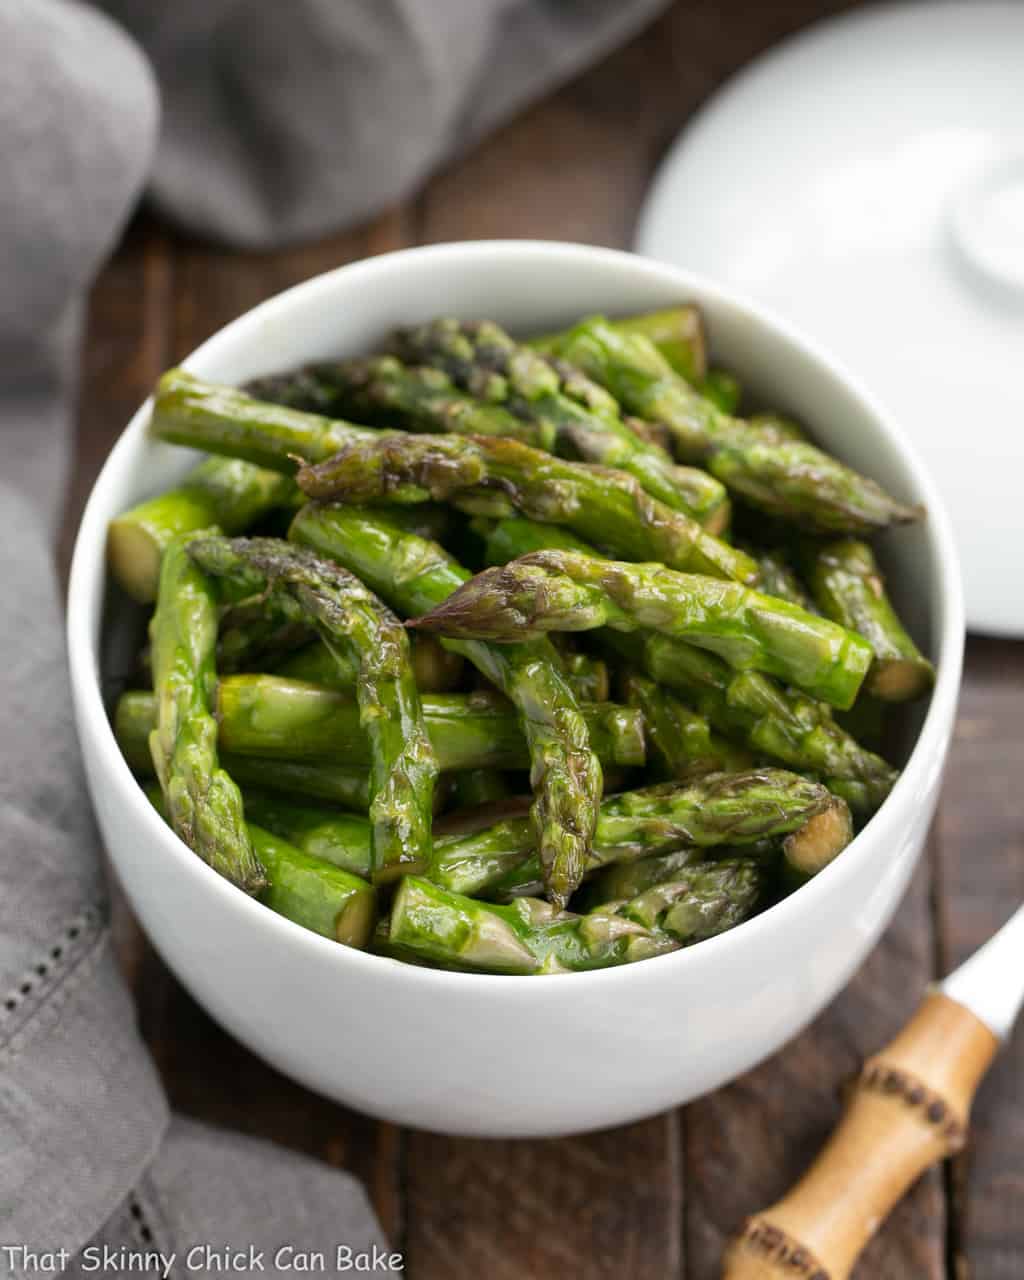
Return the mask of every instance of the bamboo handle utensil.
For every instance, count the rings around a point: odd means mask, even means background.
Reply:
[[[1002,1039],[1010,1032],[1024,997],[1024,906],[985,945],[927,995],[915,1014],[889,1045],[864,1063],[842,1121],[810,1169],[783,1199],[749,1219],[727,1253],[722,1274],[728,1280],[845,1280],[865,1245],[900,1198],[927,1167],[963,1147],[973,1096]]]

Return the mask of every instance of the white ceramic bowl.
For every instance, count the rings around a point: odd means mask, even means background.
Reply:
[[[190,453],[147,438],[148,405],[139,410],[114,448],[92,492],[78,536],[70,583],[68,637],[75,709],[92,795],[115,869],[149,937],[173,971],[213,1018],[283,1072],[348,1105],[402,1124],[461,1134],[504,1136],[551,1135],[623,1123],[681,1103],[726,1082],[770,1054],[805,1025],[845,984],[893,915],[919,855],[934,808],[953,723],[962,656],[963,611],[957,566],[947,518],[928,476],[896,426],[826,355],[766,313],[683,271],[618,252],[558,243],[480,241],[404,251],[356,263],[307,282],[257,307],[212,337],[186,363],[197,374],[231,383],[334,353],[364,350],[396,324],[443,314],[493,318],[519,332],[552,329],[590,311],[624,313],[695,299],[705,311],[717,361],[736,370],[759,397],[810,422],[825,446],[886,484],[898,497],[927,504],[929,520],[886,540],[885,559],[901,610],[938,665],[938,684],[915,729],[916,743],[891,797],[841,857],[808,885],[747,924],[690,949],[628,967],[569,976],[505,977],[437,972],[350,950],[296,926],[240,893],[198,860],[158,818],[119,753],[101,697],[100,660],[106,586],[104,535],[111,516],[176,480],[194,460]]]

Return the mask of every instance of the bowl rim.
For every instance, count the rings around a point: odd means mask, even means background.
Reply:
[[[751,944],[772,930],[783,933],[856,874],[856,860],[867,855],[868,842],[895,844],[903,823],[900,815],[915,804],[937,748],[943,758],[952,732],[959,689],[964,640],[964,608],[959,566],[949,516],[928,469],[898,425],[848,370],[798,329],[757,303],[696,273],[623,250],[560,241],[499,239],[458,241],[401,249],[351,262],[312,277],[266,299],[223,326],[180,362],[185,367],[257,331],[270,314],[331,294],[339,277],[357,284],[423,257],[485,267],[494,257],[572,260],[627,269],[660,285],[670,282],[682,298],[695,294],[743,316],[750,325],[769,330],[834,379],[890,441],[921,491],[929,513],[926,528],[939,568],[939,591],[930,605],[937,620],[937,678],[925,716],[905,766],[888,798],[841,855],[804,885],[753,918],[720,935],[641,963],[573,973],[565,986],[568,999],[582,995],[584,985],[634,982],[669,972],[669,965],[693,975],[718,963],[728,950]],[[491,994],[499,988],[515,1001],[564,974],[501,975],[430,969],[339,944],[296,924],[243,893],[198,858],[156,813],[120,751],[102,698],[100,678],[100,636],[103,590],[92,596],[95,574],[106,579],[104,493],[126,465],[121,460],[133,438],[144,432],[153,400],[148,396],[120,433],[90,491],[76,536],[69,578],[66,632],[71,679],[78,715],[91,731],[98,775],[117,790],[116,800],[148,837],[148,846],[177,861],[182,875],[201,877],[226,910],[251,918],[253,928],[265,928],[284,945],[308,949],[310,959],[351,966],[354,977],[419,984],[423,989],[470,990],[483,983]],[[95,599],[99,600],[94,633],[90,630]]]

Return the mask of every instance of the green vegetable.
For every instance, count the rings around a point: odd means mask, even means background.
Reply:
[[[631,670],[624,678],[625,696],[628,705],[638,708],[644,716],[649,757],[658,764],[663,777],[681,780],[701,771],[735,771],[748,769],[754,764],[750,753],[716,734],[705,717],[689,708],[670,690]]]
[[[603,785],[598,747],[565,674],[558,654],[547,639],[531,643],[495,646],[475,641],[446,643],[447,649],[467,659],[513,702],[528,752],[535,800],[533,814],[549,893],[563,905],[579,882],[588,856]],[[439,545],[405,531],[373,511],[339,506],[307,505],[292,524],[292,538],[347,566],[402,614],[418,613],[444,601],[470,574]],[[476,760],[508,768],[501,760]]]
[[[663,423],[670,430],[677,455],[682,461],[704,465],[731,491],[755,507],[819,533],[866,534],[919,518],[920,511],[894,500],[875,483],[804,441],[788,440],[725,415],[678,376],[645,336],[618,332],[604,318],[594,316],[566,332],[556,344],[556,353],[577,366],[614,395],[625,411]]]
[[[125,590],[141,603],[155,600],[161,559],[171,540],[178,534],[193,532],[215,525],[230,534],[239,533],[276,507],[295,507],[301,498],[292,480],[235,458],[207,458],[190,471],[180,486],[147,500],[112,520],[108,529],[107,556],[111,571]]]
[[[207,382],[182,369],[171,369],[162,376],[156,388],[150,430],[159,439],[241,459],[290,475],[296,468],[296,459],[317,460],[328,458],[353,440],[377,437],[373,430],[258,400],[235,388]]]
[[[242,675],[225,678],[218,684],[216,704],[221,749],[233,756],[258,756],[266,759],[323,762],[341,766],[369,766],[371,758],[370,745],[356,704],[344,695],[315,686],[271,676]],[[516,716],[504,701],[485,693],[424,695],[422,702],[427,730],[442,770],[488,767],[519,770],[529,767],[527,748]],[[581,708],[597,756],[612,765],[642,766],[645,759],[641,716],[635,710],[607,702]],[[116,730],[130,764],[138,760],[138,733],[152,727],[157,713],[154,695],[131,690],[120,697],[116,714]]]
[[[249,832],[260,860],[266,868],[269,881],[260,899],[275,912],[312,931],[352,947],[365,948],[372,937],[377,912],[375,891],[365,880],[329,862],[311,855],[256,825],[249,824]]]
[[[653,853],[678,849],[749,845],[800,831],[834,802],[823,786],[782,770],[764,769],[737,773],[717,773],[690,780],[687,784],[667,783],[608,797],[602,803],[587,871],[592,872],[607,864],[637,860]],[[429,876],[447,888],[464,893],[502,897],[531,891],[541,877],[528,822],[512,817],[471,835],[439,836],[435,845],[435,865]]]
[[[650,497],[632,476],[598,467],[557,459],[512,440],[390,433],[355,441],[326,462],[302,467],[297,476],[301,488],[312,498],[340,498],[349,503],[366,504],[386,499],[399,504],[448,499],[471,513],[491,514],[494,489],[520,512],[544,523],[558,524],[625,557],[640,560],[658,560],[673,567],[747,582],[756,579],[756,565],[750,558],[704,531],[697,522]]]
[[[486,433],[520,439],[571,458],[621,469],[633,475],[645,491],[674,510],[682,511],[713,532],[720,532],[728,523],[728,503],[724,487],[705,472],[676,467],[663,449],[635,432],[621,417],[617,403],[606,391],[572,367],[548,360],[529,347],[518,344],[496,324],[487,321],[471,324],[445,319],[397,332],[394,339],[396,351],[406,360],[440,369],[467,390],[499,396],[519,420],[532,424],[544,438],[530,441],[522,432],[496,430]]]
[[[615,914],[572,915],[536,898],[521,898],[506,906],[488,905],[448,891],[420,877],[408,876],[400,882],[392,907],[389,934],[390,944],[434,963],[489,972],[513,974],[555,973],[600,968],[637,961],[676,949],[677,942]]]
[[[213,868],[248,893],[257,894],[265,885],[264,871],[256,855],[243,818],[242,799],[237,787],[218,762],[216,721],[212,713],[217,617],[217,606],[212,585],[184,550],[188,534],[175,537],[163,551],[156,609],[150,624],[151,663],[157,695],[152,698],[148,744],[171,826],[185,843]]]
[[[364,877],[369,865],[369,825],[365,819],[344,819],[335,817],[332,821],[336,831],[345,822],[360,823],[365,830],[363,868],[362,874],[340,864],[333,858],[324,859],[315,855],[316,849],[303,847],[249,820],[247,830],[257,856],[265,870],[268,882],[259,897],[265,905],[303,927],[350,946],[364,948],[370,939],[376,919],[376,895]],[[166,820],[166,807],[159,787],[146,787],[146,793],[151,802]],[[263,808],[272,814],[274,805],[246,796],[247,813]]]
[[[325,646],[340,657],[343,672],[357,666],[355,692],[361,726],[367,737],[371,755],[370,816],[373,827],[373,882],[384,883],[413,867],[420,868],[429,863],[433,796],[438,767],[428,735],[414,675],[406,632],[400,621],[358,578],[336,563],[291,543],[269,538],[226,538],[205,536],[189,543],[189,554],[206,572],[231,581],[248,594],[253,587],[292,598],[316,627]]]
[[[684,575],[655,564],[635,565],[570,551],[539,551],[499,568],[486,569],[413,625],[454,637],[498,640],[527,639],[549,631],[584,630],[606,625],[622,630],[650,629],[718,653],[737,669],[754,669],[778,676],[843,709],[852,705],[872,659],[870,647],[859,635],[781,600],[732,583],[697,575]]]
[[[792,883],[798,884],[814,875],[835,858],[853,839],[853,830],[850,810],[845,800],[835,795],[831,805],[813,818],[800,830],[789,835],[783,842],[783,851],[787,876]]]
[[[611,321],[612,328],[625,335],[639,334],[650,340],[675,372],[695,386],[701,386],[707,374],[706,345],[703,322],[698,308],[689,304],[626,317]],[[554,354],[561,339],[561,333],[532,340],[530,345],[548,354]]]
[[[719,732],[746,745],[754,753],[821,776],[831,791],[842,795],[858,813],[867,816],[881,805],[899,774],[879,756],[865,749],[833,720],[828,707],[755,671],[736,672],[718,656],[669,637],[648,632],[631,635],[607,632],[606,640],[659,683],[679,691]]]
[[[699,387],[702,396],[724,414],[736,414],[742,399],[742,387],[738,379],[729,372],[719,369],[710,369]]]
[[[882,701],[897,702],[912,699],[928,691],[934,683],[934,667],[920,652],[900,621],[885,590],[884,580],[871,549],[866,543],[851,538],[807,548],[805,559],[808,576],[815,599],[823,614],[864,637],[875,654],[864,690]]]
[[[754,913],[762,893],[763,872],[755,860],[735,859],[694,866],[677,873],[677,878],[656,883],[619,907],[620,915],[649,929],[656,929],[682,943],[691,944],[730,930]]]
[[[323,398],[335,408],[365,420],[409,430],[462,435],[491,435],[516,439],[537,448],[553,452],[557,433],[551,424],[522,418],[497,401],[506,397],[487,395],[465,394],[441,369],[405,366],[394,357],[385,355],[318,364],[302,372],[305,380],[317,379],[325,390]]]

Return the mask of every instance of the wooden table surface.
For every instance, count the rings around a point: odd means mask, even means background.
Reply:
[[[509,1142],[458,1140],[396,1129],[328,1103],[278,1075],[211,1023],[161,966],[122,904],[116,913],[119,948],[139,1005],[141,1024],[177,1108],[205,1120],[275,1140],[352,1171],[362,1178],[413,1280],[525,1280],[530,1277],[613,1277],[617,1280],[706,1280],[717,1275],[723,1245],[746,1214],[776,1198],[803,1168],[837,1119],[843,1083],[910,1013],[929,981],[955,964],[1001,923],[1024,893],[1024,645],[971,639],[956,739],[939,816],[918,873],[892,928],[847,989],[814,1025],[763,1066],[696,1104],[622,1129],[564,1140]],[[242,254],[185,240],[141,216],[95,286],[85,346],[77,463],[63,554],[89,487],[113,440],[160,372],[237,314],[294,282],[343,263],[407,245],[477,237],[548,237],[627,247],[643,191],[667,145],[695,107],[726,75],[776,39],[838,4],[698,0],[676,6],[644,34],[437,175],[419,195],[365,226],[314,245],[270,254]],[[1024,1036],[1019,1033],[979,1092],[968,1153],[924,1177],[880,1232],[855,1272],[859,1280],[945,1277],[1020,1280],[1024,1268]]]

